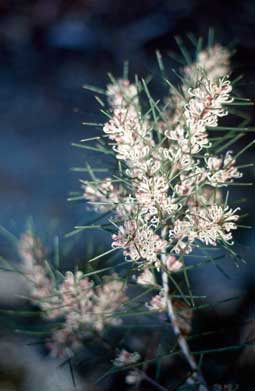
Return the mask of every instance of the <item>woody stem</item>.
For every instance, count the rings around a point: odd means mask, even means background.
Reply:
[[[193,373],[192,378],[191,376],[190,382],[197,383],[202,385],[201,391],[209,391],[205,380],[190,350],[186,340],[182,334],[178,324],[177,318],[175,314],[174,308],[171,297],[169,293],[168,275],[166,271],[166,253],[162,251],[161,255],[161,259],[162,263],[165,267],[164,271],[162,268],[162,282],[167,306],[167,310],[168,316],[172,326],[173,331],[175,335],[180,349],[182,353],[189,365]],[[162,231],[162,238],[164,239],[166,236],[166,227]]]

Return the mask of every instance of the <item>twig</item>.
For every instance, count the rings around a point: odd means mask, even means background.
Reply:
[[[162,282],[166,300],[168,316],[172,326],[173,331],[175,335],[179,346],[193,373],[193,374],[187,381],[191,383],[196,383],[201,385],[200,391],[209,391],[205,380],[190,350],[186,340],[182,334],[178,325],[177,319],[174,310],[173,304],[169,292],[168,275],[166,271],[162,270]],[[166,264],[166,255],[163,251],[161,254],[161,260],[164,266]],[[166,228],[163,228],[162,233],[163,240],[166,236]]]
[[[142,379],[140,380],[144,379],[145,380],[158,389],[158,390],[163,391],[168,391],[168,389],[162,386],[157,382],[149,376],[144,372],[141,373]]]

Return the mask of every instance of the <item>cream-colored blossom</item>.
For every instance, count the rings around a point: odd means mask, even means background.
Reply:
[[[236,221],[240,218],[236,213],[240,208],[233,210],[228,207],[223,208],[222,206],[216,205],[212,205],[207,208],[202,208],[197,211],[195,211],[195,215],[191,215],[190,218],[194,225],[197,224],[198,239],[207,244],[216,245],[218,241],[223,240],[223,241],[231,243],[232,237],[232,231],[237,229]]]
[[[127,365],[134,364],[139,361],[141,357],[139,353],[137,352],[128,352],[127,350],[123,349],[122,349],[118,355],[116,357],[113,363],[115,367],[122,367]]]
[[[146,307],[151,311],[159,312],[163,312],[165,311],[167,307],[167,303],[165,293],[163,289],[157,295],[153,296],[150,302],[148,303],[146,303]]]
[[[136,385],[143,379],[143,375],[141,371],[142,370],[136,369],[132,369],[134,370],[129,371],[126,376],[125,379],[126,383],[130,385]]]
[[[174,244],[173,251],[178,254],[183,253],[189,254],[192,250],[192,246],[195,240],[199,240],[207,245],[211,245],[215,246],[218,242],[223,241],[231,244],[232,236],[232,231],[237,229],[236,221],[237,221],[239,217],[236,213],[240,208],[233,210],[228,207],[224,207],[215,204],[204,207],[192,207],[183,220],[178,220],[175,222],[173,230],[170,230],[169,237]]]
[[[84,198],[93,204],[95,210],[103,212],[109,211],[116,207],[118,203],[121,199],[121,194],[120,190],[118,186],[112,182],[111,178],[106,178],[96,183],[92,184],[88,182],[87,184],[83,185],[84,193]]]
[[[215,45],[207,49],[203,50],[198,54],[196,62],[191,65],[185,67],[184,72],[185,76],[192,80],[196,80],[198,68],[203,69],[209,79],[213,81],[221,77],[228,75],[230,71],[230,51],[218,44]]]
[[[228,151],[225,156],[224,159],[212,156],[205,160],[208,168],[208,172],[207,176],[209,184],[212,186],[226,186],[230,182],[234,180],[242,177],[242,175],[235,166],[235,160],[232,156],[232,152]]]
[[[48,273],[46,266],[46,261],[45,250],[40,240],[31,233],[26,231],[21,237],[18,243],[18,251],[22,261],[21,268],[24,274],[28,277],[27,280],[30,290],[30,295],[35,301],[44,299],[51,295],[52,290],[53,286]]]
[[[152,116],[148,111],[145,117],[138,96],[138,89],[126,81],[119,80],[107,89],[112,116],[103,129],[113,143],[112,147],[117,159],[124,163],[121,170],[125,175],[123,187],[125,190],[119,199],[116,211],[116,219],[119,227],[117,233],[113,235],[113,247],[122,248],[125,256],[144,267],[152,264],[159,270],[161,253],[170,250],[172,254],[187,254],[191,252],[196,241],[214,245],[222,240],[230,242],[235,224],[227,225],[212,222],[210,217],[214,208],[221,207],[223,201],[216,189],[241,176],[235,165],[235,161],[229,151],[224,158],[212,154],[208,128],[217,127],[220,119],[228,114],[227,105],[233,101],[231,84],[228,78],[230,53],[218,44],[199,53],[196,63],[183,69],[183,83],[179,89],[172,88],[171,95],[166,106],[159,112],[157,104]],[[169,258],[168,267],[170,271],[177,271],[182,265],[181,261]],[[160,238],[164,227],[170,235],[166,239]],[[159,116],[156,120],[155,112]]]
[[[94,305],[93,309],[94,317],[94,321],[93,326],[97,331],[102,332],[106,325],[117,326],[121,323],[121,319],[115,316],[114,317],[114,312],[127,300],[127,296],[125,294],[125,287],[124,282],[117,278],[117,275],[113,275],[109,281],[105,281],[104,284],[97,286],[95,294]]]
[[[183,263],[174,256],[172,255],[168,255],[170,256],[167,256],[165,261],[165,265],[168,271],[172,272],[176,272],[182,268],[183,267]]]
[[[156,281],[154,275],[149,269],[146,269],[137,277],[136,282],[140,285],[155,285],[156,283]]]
[[[186,121],[186,125],[188,129],[188,137],[190,141],[189,150],[186,150],[186,145],[184,151],[193,154],[198,152],[203,148],[207,147],[209,143],[208,135],[206,131],[206,127],[216,127],[218,124],[218,118],[227,115],[228,113],[224,105],[233,101],[233,99],[230,94],[232,90],[232,87],[229,81],[225,78],[221,78],[217,81],[213,82],[205,77],[202,77],[194,88],[190,88],[188,92],[190,97],[184,111],[184,116]]]
[[[146,121],[143,121],[139,116],[139,112],[132,107],[124,109],[118,109],[114,110],[112,117],[104,126],[103,131],[108,135],[110,139],[115,141],[120,144],[124,144],[133,145],[137,142],[146,137],[147,131],[148,130]]]
[[[113,241],[112,246],[116,248],[124,248],[123,254],[134,261],[143,260],[149,264],[153,264],[157,263],[158,259],[158,254],[165,248],[167,244],[167,240],[162,240],[150,227],[145,224],[139,226],[135,220],[125,221],[119,228],[118,234],[113,234]]]
[[[191,252],[192,250],[192,243],[194,242],[196,235],[194,231],[193,232],[193,227],[192,223],[188,220],[184,219],[183,221],[179,219],[175,221],[173,228],[169,232],[169,238],[171,243],[172,241],[173,245],[173,251],[177,254],[186,254]]]
[[[108,99],[110,106],[114,109],[119,108],[123,108],[127,107],[131,105],[137,105],[138,103],[138,93],[136,85],[132,84],[129,80],[122,79],[118,79],[115,83],[109,84],[108,83],[106,94],[107,92]]]

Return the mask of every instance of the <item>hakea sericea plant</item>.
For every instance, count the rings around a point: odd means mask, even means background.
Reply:
[[[116,326],[121,323],[121,319],[115,316],[115,312],[120,309],[122,304],[126,302],[127,298],[125,294],[125,285],[116,274],[104,279],[102,284],[95,286],[94,282],[87,277],[80,271],[73,273],[69,271],[62,276],[61,280],[58,284],[53,276],[53,272],[46,258],[44,249],[40,241],[32,233],[26,232],[20,239],[18,246],[19,253],[22,261],[22,271],[27,279],[30,291],[30,296],[34,304],[38,305],[41,310],[43,315],[47,320],[56,321],[61,325],[56,327],[51,337],[47,339],[47,344],[53,356],[58,357],[66,357],[71,356],[73,352],[81,347],[85,339],[101,335],[107,326]]]
[[[237,169],[235,155],[221,145],[221,155],[216,153],[215,142],[211,135],[213,130],[217,130],[221,119],[229,114],[227,106],[235,104],[230,78],[230,52],[219,45],[215,45],[201,51],[196,60],[181,69],[181,85],[177,87],[166,81],[170,87],[170,94],[162,104],[152,98],[147,84],[144,80],[133,83],[126,79],[112,80],[106,92],[110,108],[107,121],[102,127],[102,137],[97,151],[101,152],[110,147],[117,161],[116,168],[111,175],[103,179],[95,179],[92,167],[89,171],[93,173],[92,181],[83,181],[84,197],[95,210],[111,214],[110,222],[116,231],[112,236],[112,249],[122,249],[125,257],[141,274],[136,281],[143,285],[153,284],[151,269],[161,273],[161,291],[145,306],[153,311],[167,311],[169,317],[180,347],[193,372],[190,381],[199,382],[206,390],[206,385],[187,344],[179,325],[169,290],[169,274],[182,270],[184,257],[192,252],[194,248],[220,245],[229,246],[233,244],[233,231],[237,229],[239,207],[232,209],[223,198],[221,190],[243,175]],[[144,100],[147,96],[148,105]]]
[[[221,241],[231,244],[232,238],[232,230],[236,229],[237,213],[238,209],[232,210],[226,204],[218,202],[217,190],[242,175],[235,166],[235,160],[230,150],[223,156],[214,156],[207,129],[216,127],[220,118],[228,114],[225,106],[233,101],[231,83],[226,76],[216,78],[210,79],[204,68],[194,68],[193,80],[190,70],[194,65],[189,68],[188,76],[184,80],[183,96],[177,96],[184,101],[170,110],[159,109],[158,122],[142,113],[138,98],[139,88],[125,80],[120,80],[109,86],[107,91],[112,109],[112,116],[102,129],[113,143],[113,150],[122,167],[118,180],[109,178],[85,186],[85,197],[98,208],[104,211],[114,210],[119,221],[124,221],[119,226],[118,234],[113,235],[113,247],[123,248],[125,255],[143,267],[153,265],[159,268],[162,263],[160,259],[160,253],[180,255],[190,253],[197,241],[213,245]],[[223,67],[219,67],[220,75]],[[176,116],[180,117],[176,123]]]

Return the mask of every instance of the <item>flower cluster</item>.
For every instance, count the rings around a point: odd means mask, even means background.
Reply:
[[[204,160],[206,160],[207,177],[208,181],[211,186],[221,186],[219,185],[225,186],[229,182],[233,181],[235,179],[242,177],[242,175],[235,166],[235,160],[232,156],[232,152],[228,151],[223,159],[221,158],[212,156]]]
[[[31,288],[31,298],[41,309],[45,318],[49,320],[61,320],[61,327],[57,328],[56,330],[48,341],[48,345],[53,356],[62,356],[80,347],[84,338],[88,337],[94,334],[101,334],[104,330],[106,326],[117,326],[122,320],[113,313],[126,301],[124,282],[119,279],[117,275],[113,275],[107,279],[100,285],[94,286],[93,280],[88,279],[80,270],[73,273],[68,270],[63,277],[63,281],[58,285],[54,284],[45,266],[42,262],[44,252],[41,242],[31,234],[27,233],[21,236],[19,243],[19,252],[22,259],[22,269],[25,275],[29,280]]]
[[[156,281],[154,275],[149,269],[145,269],[136,279],[137,284],[146,286],[147,285],[156,285]]]
[[[134,353],[129,352],[124,349],[122,349],[115,359],[114,361],[114,365],[118,367],[122,367],[128,365],[133,364],[139,361],[140,357],[140,354],[137,352],[132,352]]]
[[[181,91],[179,92],[175,89],[171,89],[170,93],[170,97],[167,98],[166,120],[161,123],[161,127],[166,130],[169,126],[174,129],[180,124],[184,125],[184,113],[189,95],[190,89],[193,89],[197,84],[201,84],[201,79],[207,80],[213,83],[218,83],[220,78],[224,78],[228,76],[230,72],[230,52],[217,43],[216,45],[203,50],[199,52],[195,62],[184,67],[182,71],[183,82],[181,86]]]
[[[63,326],[54,333],[48,343],[53,355],[58,356],[64,355],[80,347],[85,338],[90,337],[94,334],[101,334],[104,330],[106,326],[118,326],[122,320],[113,314],[127,299],[124,293],[124,284],[114,276],[108,281],[106,281],[101,285],[94,287],[93,283],[79,271],[74,274],[71,272],[67,272],[64,280],[56,294],[59,304],[57,308],[58,313],[54,312],[54,318],[59,317],[64,317],[64,321]]]
[[[230,53],[218,44],[199,53],[196,61],[183,69],[183,83],[179,90],[172,87],[167,105],[161,106],[149,98],[150,109],[144,112],[139,93],[142,85],[131,84],[128,80],[116,81],[107,88],[108,99],[111,109],[111,117],[102,130],[108,136],[116,158],[122,165],[119,177],[123,180],[107,194],[108,202],[119,205],[114,208],[116,219],[119,228],[117,233],[113,235],[113,247],[123,249],[124,255],[145,269],[153,265],[158,269],[163,266],[161,258],[163,253],[168,259],[168,272],[178,271],[182,265],[182,261],[172,257],[189,254],[197,241],[214,246],[221,241],[231,245],[233,231],[237,228],[236,222],[238,218],[236,211],[223,204],[219,189],[242,175],[235,166],[235,159],[229,150],[222,156],[216,155],[210,137],[210,130],[218,126],[220,119],[228,114],[227,105],[233,101],[231,83],[228,78]],[[105,194],[101,189],[103,185],[99,185],[94,192],[94,197],[102,200]],[[89,183],[85,188],[85,194],[91,192]]]
[[[192,249],[192,245],[195,240],[199,240],[207,245],[216,245],[219,240],[231,244],[232,236],[232,232],[230,231],[237,229],[236,222],[239,217],[236,213],[239,208],[233,210],[228,207],[223,208],[222,206],[216,205],[212,205],[204,208],[200,207],[194,207],[190,209],[190,212],[185,219],[176,221],[173,230],[170,230],[169,237],[174,246],[174,251],[178,254],[184,252],[190,252]]]
[[[50,295],[52,291],[53,287],[52,282],[47,271],[46,264],[46,256],[45,251],[41,242],[30,232],[25,232],[21,237],[18,243],[18,251],[22,261],[22,271],[26,277],[29,285],[31,298],[35,301],[42,301]]]
[[[195,63],[192,64],[185,67],[184,70],[185,75],[191,79],[194,79],[195,75],[196,75],[197,69],[203,69],[206,73],[208,78],[213,81],[230,73],[230,52],[219,44],[215,44],[215,45],[199,52]]]
[[[137,224],[134,220],[124,222],[124,225],[119,228],[118,234],[113,234],[113,247],[122,248],[124,249],[124,255],[130,259],[135,261],[139,261],[140,259],[145,260],[150,264],[157,264],[158,262],[157,254],[160,254],[167,244],[166,240],[162,239],[147,225],[142,226]]]
[[[135,352],[131,353],[124,349],[122,349],[116,357],[114,361],[113,362],[114,366],[119,367],[123,367],[137,363],[140,359],[141,357],[139,353]],[[125,379],[127,384],[133,385],[137,385],[143,378],[143,374],[142,371],[137,368],[130,370],[127,374]]]
[[[101,181],[99,181],[95,184],[88,183],[83,185],[84,189],[84,196],[93,206],[96,211],[105,212],[109,211],[114,208],[114,205],[117,205],[120,197],[119,190],[114,184],[110,178],[106,178]]]

